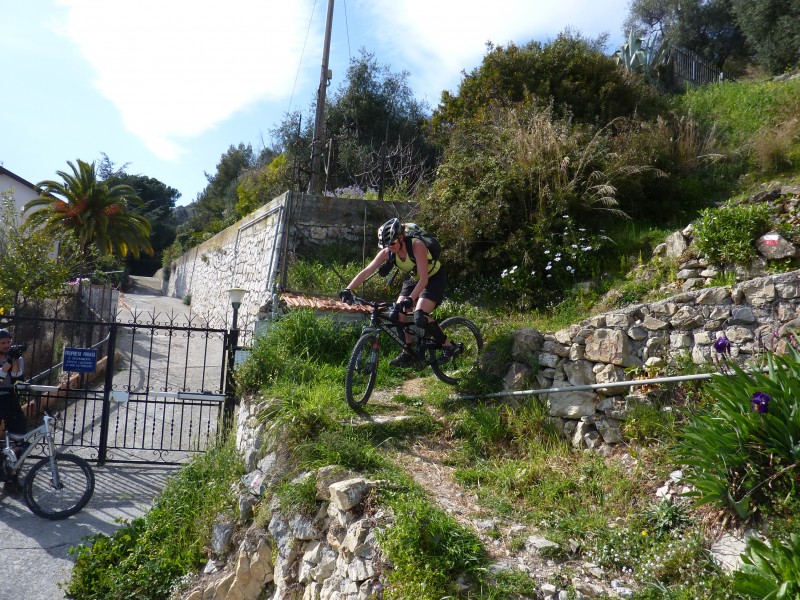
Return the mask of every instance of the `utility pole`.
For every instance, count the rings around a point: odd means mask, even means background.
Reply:
[[[332,73],[329,69],[329,59],[334,0],[328,0],[328,7],[325,31],[323,54],[319,87],[317,97],[315,124],[312,145],[310,191],[314,194],[321,194],[323,190],[323,152],[325,129],[325,115],[326,89],[332,77]]]

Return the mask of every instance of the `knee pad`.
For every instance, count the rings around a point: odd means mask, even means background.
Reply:
[[[413,314],[414,316],[414,323],[419,327],[426,327],[428,323],[428,314],[421,310],[415,310]]]

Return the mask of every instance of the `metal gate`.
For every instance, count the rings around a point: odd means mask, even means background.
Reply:
[[[57,411],[62,417],[56,436],[56,443],[99,463],[124,462],[173,464],[182,462],[195,453],[205,451],[221,434],[232,426],[235,399],[229,369],[237,336],[226,330],[208,327],[197,318],[136,313],[127,322],[35,317],[15,315],[1,320],[14,329],[15,341],[33,340],[25,354],[26,360],[31,359],[33,371],[26,369],[26,383],[17,386],[30,426],[34,426],[43,410]],[[97,363],[93,372],[75,373],[60,358],[68,355],[75,348]]]

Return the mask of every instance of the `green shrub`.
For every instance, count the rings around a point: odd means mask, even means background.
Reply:
[[[734,204],[730,203],[722,207],[704,210],[699,219],[692,225],[698,248],[711,262],[719,264],[728,263],[746,265],[758,254],[753,241],[769,230],[771,211],[770,206],[763,204]]]
[[[257,337],[248,358],[236,371],[236,381],[240,390],[260,390],[263,386],[277,382],[280,377],[298,382],[314,379],[320,364],[344,366],[356,339],[356,330],[351,327],[337,327],[330,318],[317,318],[312,310],[294,310],[285,316],[271,323],[266,333]]]
[[[708,388],[716,403],[693,418],[683,432],[679,443],[678,454],[689,467],[685,478],[696,489],[691,494],[701,503],[734,510],[740,518],[745,518],[770,505],[770,498],[796,494],[798,485],[797,469],[800,461],[800,353],[790,345],[785,355],[766,354],[770,368],[769,373],[747,372],[730,363],[731,375],[716,375]],[[764,413],[754,412],[753,401],[756,394],[764,394],[771,398]]]
[[[244,473],[232,436],[228,443],[208,451],[185,466],[171,479],[153,506],[144,516],[122,526],[110,536],[98,534],[88,537],[86,543],[70,550],[76,559],[71,578],[65,586],[66,596],[77,600],[159,600],[169,597],[171,588],[180,577],[197,569],[205,559],[204,547],[210,537],[213,522],[222,511],[233,514],[236,507],[230,485]]]
[[[787,540],[772,539],[768,544],[753,536],[749,539],[745,553],[742,557],[743,565],[734,575],[734,588],[749,598],[763,600],[800,599],[800,535],[792,534]]]
[[[389,583],[383,597],[389,600],[438,600],[444,597],[458,597],[455,582],[462,576],[473,579],[481,576],[488,562],[479,538],[470,530],[463,527],[452,517],[420,496],[412,493],[382,490],[382,498],[393,510],[396,522],[381,534],[381,547],[394,567],[388,574]]]

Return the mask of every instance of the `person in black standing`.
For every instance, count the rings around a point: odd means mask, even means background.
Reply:
[[[0,417],[4,420],[6,429],[12,433],[21,434],[26,433],[26,418],[22,410],[13,384],[22,377],[24,369],[24,361],[19,350],[11,347],[12,334],[6,329],[0,329]]]

